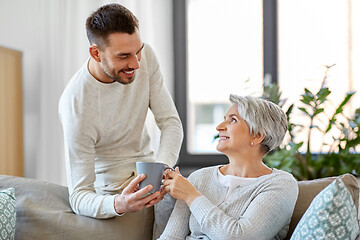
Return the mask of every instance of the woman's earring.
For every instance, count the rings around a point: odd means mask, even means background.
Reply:
[[[251,142],[251,146],[255,145],[253,144],[255,143]]]

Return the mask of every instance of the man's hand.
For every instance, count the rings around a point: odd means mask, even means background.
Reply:
[[[161,201],[166,193],[166,191],[162,188],[161,192],[157,191],[149,196],[144,197],[154,186],[149,185],[140,190],[139,189],[139,183],[147,177],[143,173],[131,181],[129,185],[125,188],[121,194],[116,195],[114,204],[115,210],[118,214],[129,212],[135,212],[140,210],[146,207],[150,207]]]
[[[201,193],[197,191],[197,189],[185,178],[181,175],[178,167],[176,167],[175,171],[169,172],[167,174],[167,179],[163,182],[165,189],[171,196],[175,198],[183,201],[189,206],[197,197],[201,196]]]

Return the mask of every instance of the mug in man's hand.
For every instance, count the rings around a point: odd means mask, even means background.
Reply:
[[[174,172],[174,169],[170,167],[167,167],[165,164],[156,162],[136,162],[136,166],[137,172],[138,175],[142,174],[146,174],[146,178],[139,184],[140,188],[141,189],[147,186],[148,185],[152,185],[153,189],[149,192],[150,194],[160,190],[160,187],[162,183],[163,174],[166,169],[170,169]]]

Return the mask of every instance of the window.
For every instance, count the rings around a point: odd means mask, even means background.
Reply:
[[[257,0],[188,0],[187,17],[188,27],[187,50],[188,62],[187,66],[188,72],[187,82],[188,90],[187,95],[188,99],[187,108],[188,117],[187,140],[187,151],[192,154],[207,153],[216,153],[216,143],[212,139],[217,133],[216,126],[221,122],[229,106],[228,98],[230,93],[243,95],[254,94],[261,95],[262,87],[263,66],[262,51],[262,0]]]
[[[330,116],[343,99],[346,92],[354,90],[359,91],[353,97],[347,108],[345,108],[347,116],[351,116],[360,105],[360,80],[359,68],[354,66],[360,66],[360,17],[360,6],[359,1],[350,0],[340,1],[319,0],[315,1],[307,0],[302,1],[292,0],[278,0],[278,82],[283,93],[283,97],[290,103],[299,103],[299,98],[305,87],[314,93],[319,90],[324,76],[325,66],[335,65],[329,69],[326,81],[327,85],[331,91],[329,98],[331,103],[325,110]],[[328,149],[319,149],[322,142],[320,131],[313,131],[311,147],[312,152],[326,151]],[[300,111],[295,111],[292,119],[297,119],[297,123],[309,124]],[[305,139],[305,132],[298,132],[297,137],[301,139]],[[325,128],[324,124],[319,122],[317,124]],[[328,138],[327,142],[333,142],[332,138]]]
[[[318,0],[320,1],[303,0],[190,0],[184,1],[174,0],[175,78],[175,101],[184,126],[185,136],[180,156],[180,165],[204,166],[222,163],[228,161],[225,157],[217,154],[213,139],[217,132],[215,128],[222,121],[229,104],[228,97],[230,93],[260,96],[262,92],[263,76],[267,74],[272,75],[272,80],[279,83],[284,98],[288,98],[287,103],[297,102],[304,88],[317,88],[322,79],[323,65],[337,64],[329,74],[328,82],[334,104],[340,101],[348,90],[360,90],[360,81],[354,81],[360,77],[360,70],[354,67],[360,65],[360,35],[360,3],[354,0],[338,1]],[[359,92],[352,102],[352,109],[359,107]],[[301,117],[299,112],[299,122]]]

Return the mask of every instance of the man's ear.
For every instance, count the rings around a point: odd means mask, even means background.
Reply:
[[[101,62],[100,54],[100,50],[98,46],[96,44],[92,44],[89,48],[89,52],[91,56],[95,61],[100,62]]]

